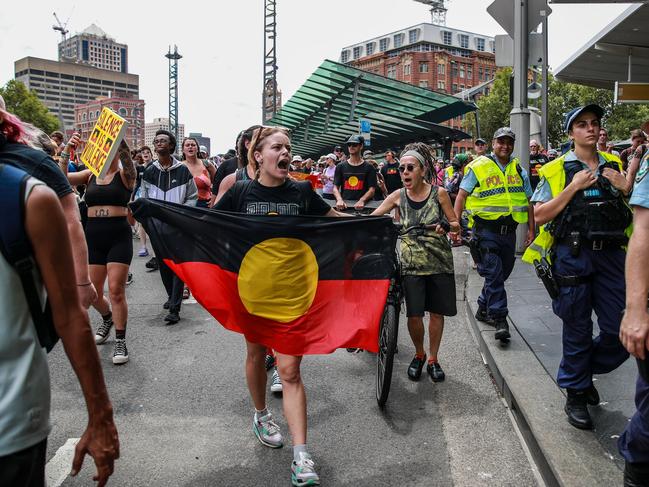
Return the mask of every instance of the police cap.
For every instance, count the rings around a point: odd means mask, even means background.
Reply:
[[[591,104],[589,105],[583,106],[575,108],[566,114],[564,121],[564,131],[568,133],[574,121],[577,117],[583,113],[587,112],[594,113],[600,121],[603,118],[604,110],[599,105],[595,104]]]

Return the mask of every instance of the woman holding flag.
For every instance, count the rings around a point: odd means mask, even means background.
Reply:
[[[291,150],[289,135],[285,129],[277,127],[261,127],[255,130],[248,152],[248,162],[255,170],[256,179],[236,182],[214,205],[215,210],[240,212],[250,214],[262,214],[332,216],[344,216],[333,209],[311,189],[310,183],[293,181],[289,177]],[[277,352],[277,364],[283,384],[283,402],[284,412],[293,441],[292,483],[296,486],[319,485],[319,478],[315,470],[313,460],[307,450],[306,443],[307,428],[306,395],[300,372],[301,356],[292,356]],[[266,406],[266,394],[265,345],[247,341],[246,374],[248,386],[255,408],[253,431],[261,443],[272,448],[283,447],[283,439],[278,426]]]

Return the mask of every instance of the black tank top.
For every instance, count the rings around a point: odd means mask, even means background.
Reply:
[[[85,200],[88,207],[97,206],[113,206],[126,207],[131,198],[132,191],[125,187],[125,186],[119,173],[115,173],[112,180],[109,184],[103,185],[97,184],[94,174],[89,180],[85,194]]]

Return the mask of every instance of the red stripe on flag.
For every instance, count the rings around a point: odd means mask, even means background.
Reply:
[[[383,312],[389,286],[389,280],[319,280],[314,300],[309,310],[301,317],[285,324],[249,314],[239,298],[236,273],[224,270],[215,264],[200,262],[175,263],[165,258],[165,263],[188,285],[197,301],[227,329],[244,334],[249,342],[262,344],[287,355],[325,354],[334,352],[338,348],[360,348],[373,352],[378,352],[379,323]]]

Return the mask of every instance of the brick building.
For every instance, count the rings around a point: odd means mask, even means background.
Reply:
[[[94,125],[103,107],[108,107],[127,120],[128,124],[125,137],[126,141],[132,149],[142,146],[144,143],[144,111],[145,101],[134,97],[111,96],[109,97],[99,97],[95,100],[75,106],[74,111],[75,115],[75,128],[80,129],[82,139],[87,140]]]
[[[349,64],[353,67],[446,94],[455,94],[482,84],[495,77],[496,70],[494,50],[495,42],[493,37],[468,32],[430,23],[423,23],[342,48],[340,62]],[[472,141],[468,140],[455,145],[454,152],[463,152],[472,148]],[[462,116],[448,121],[446,125],[462,130],[463,126]],[[485,87],[484,92],[488,93],[489,88]]]

